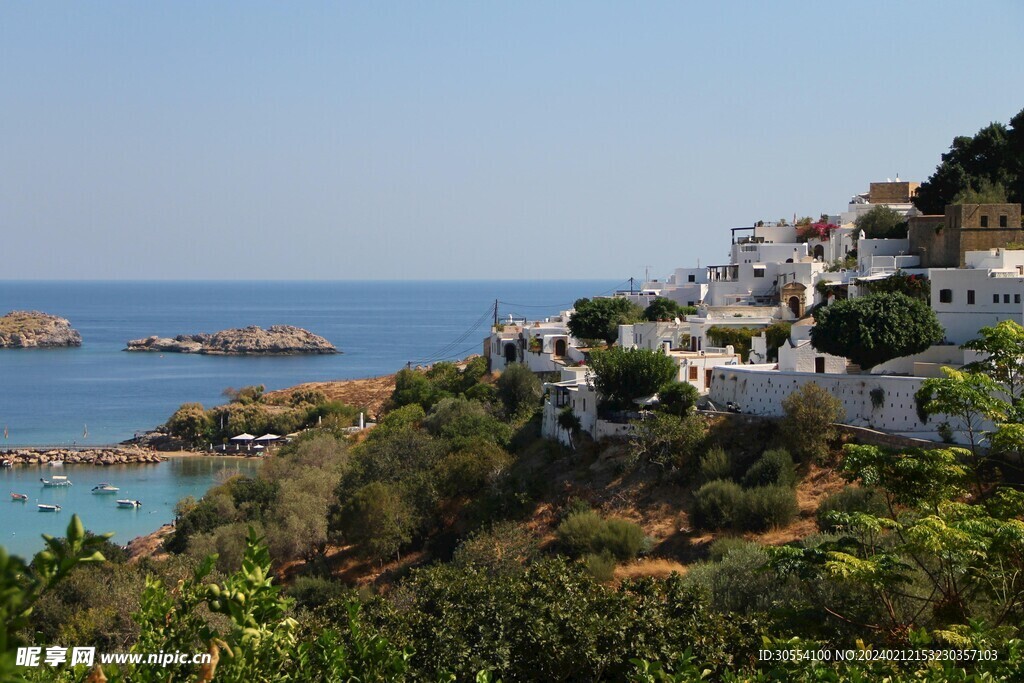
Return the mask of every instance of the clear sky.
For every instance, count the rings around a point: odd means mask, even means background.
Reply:
[[[730,227],[797,214],[839,213],[852,195],[889,176],[924,181],[953,139],[1024,109],[1024,4],[1017,2],[548,2],[175,2],[0,2],[0,278],[99,279],[617,278],[667,275],[673,267],[725,261]]]

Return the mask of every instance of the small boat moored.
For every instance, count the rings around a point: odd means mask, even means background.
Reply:
[[[142,506],[141,501],[125,499],[126,500],[118,500],[117,503],[118,507],[127,508],[137,508]]]
[[[6,468],[10,468],[14,466],[11,460],[7,459],[3,459],[0,463],[0,467]]]
[[[61,506],[57,505],[45,504],[38,504],[37,507],[40,512],[58,512],[61,510]]]
[[[41,478],[40,480],[44,487],[68,487],[72,485],[72,482],[68,479],[66,475],[55,475],[48,479]]]
[[[15,493],[13,492],[10,494],[13,501],[28,501],[28,494]]]
[[[96,486],[92,488],[92,494],[112,494],[118,492],[119,488],[112,485],[108,483],[101,483]]]

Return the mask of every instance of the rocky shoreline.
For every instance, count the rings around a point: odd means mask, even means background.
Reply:
[[[0,318],[0,349],[19,348],[60,348],[81,346],[82,342],[80,333],[71,327],[70,322],[66,319],[37,311],[11,311]]]
[[[211,334],[202,333],[165,338],[154,336],[129,341],[125,350],[131,352],[162,352],[213,355],[276,355],[331,354],[339,353],[338,349],[327,340],[304,329],[288,325],[274,325],[264,330],[257,326],[225,330]]]
[[[117,447],[81,449],[33,449],[29,448],[15,449],[0,452],[0,459],[14,465],[43,465],[58,461],[67,464],[83,464],[103,466],[136,463],[158,463],[164,461],[165,457],[151,450],[134,447],[123,448]]]

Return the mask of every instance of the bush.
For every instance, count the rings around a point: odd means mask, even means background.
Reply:
[[[761,457],[747,472],[743,480],[743,485],[749,488],[773,485],[777,485],[790,487],[795,486],[797,477],[793,461],[788,451],[784,449],[773,449],[765,452]]]
[[[610,583],[614,578],[614,572],[616,565],[615,557],[608,553],[602,553],[600,554],[588,554],[583,558],[583,562],[587,570],[596,581],[603,583]]]
[[[619,560],[627,560],[635,557],[646,549],[647,539],[641,527],[624,519],[614,518],[606,520],[593,510],[570,514],[559,526],[557,533],[560,542],[572,556],[580,556],[588,553],[599,554],[607,554]]]
[[[635,558],[639,554],[648,550],[648,540],[640,526],[627,520],[619,518],[612,518],[605,521],[604,527],[599,531],[593,550],[600,553],[609,553],[617,559],[623,561]]]
[[[847,513],[860,512],[875,515],[882,515],[887,513],[887,506],[883,497],[877,490],[855,486],[848,486],[828,496],[820,503],[816,515],[818,528],[824,532],[831,532],[836,530],[836,523],[830,519],[832,513]]]
[[[691,415],[682,418],[668,413],[656,412],[634,423],[634,431],[631,439],[632,455],[638,460],[656,465],[664,470],[686,469],[692,471],[697,450],[706,436],[707,426],[700,415]]]
[[[789,486],[770,485],[745,490],[741,498],[736,520],[740,529],[748,531],[762,531],[787,525],[796,517],[798,510],[795,490]]]
[[[720,479],[730,479],[732,475],[732,466],[730,458],[722,447],[717,445],[710,448],[700,460],[700,480],[705,483]]]
[[[339,581],[321,577],[298,576],[286,590],[287,595],[295,599],[297,607],[302,607],[310,609],[322,606],[332,602],[340,602],[352,596],[352,590]]]
[[[538,552],[538,543],[531,533],[520,524],[506,521],[495,524],[491,529],[475,533],[457,548],[453,557],[453,564],[462,566],[471,565],[484,568],[493,575],[504,575],[521,573],[527,564],[535,558]]]
[[[712,562],[701,562],[693,565],[685,577],[685,583],[705,596],[714,610],[721,613],[731,613],[748,614],[767,611],[780,605],[790,606],[798,604],[799,596],[798,590],[768,567],[769,558],[764,547],[756,543],[739,539],[721,539],[727,542],[727,550]]]
[[[829,442],[835,438],[834,424],[842,417],[843,411],[841,402],[820,386],[812,382],[786,397],[783,401],[784,417],[781,424],[781,436],[789,451],[799,463],[807,463],[815,459],[820,460],[828,456]]]
[[[662,387],[658,392],[660,409],[677,416],[682,417],[690,413],[696,405],[699,395],[697,388],[687,382],[672,381]]]
[[[538,406],[542,392],[542,388],[539,378],[525,365],[516,363],[508,366],[498,379],[496,383],[497,395],[504,407],[507,416],[512,417],[528,412],[532,412]]]
[[[707,483],[700,487],[694,494],[694,502],[691,518],[695,526],[702,529],[713,530],[725,529],[733,526],[743,503],[744,493],[743,489],[735,482],[724,480],[716,480]]]

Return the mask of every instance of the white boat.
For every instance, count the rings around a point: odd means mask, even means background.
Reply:
[[[112,485],[108,483],[101,483],[91,489],[93,494],[112,494],[118,492],[119,488]]]
[[[43,504],[37,504],[37,507],[40,512],[58,512],[61,510],[61,506],[57,505]]]
[[[41,478],[40,480],[44,487],[67,487],[72,485],[72,482],[64,475],[55,475],[48,480]]]
[[[118,507],[125,508],[137,508],[142,506],[141,501],[135,500],[123,499],[125,500],[117,500]]]

